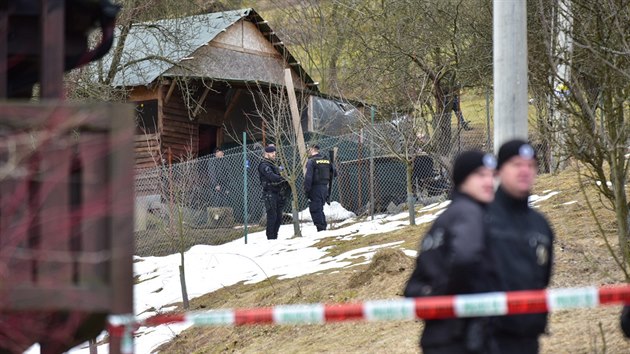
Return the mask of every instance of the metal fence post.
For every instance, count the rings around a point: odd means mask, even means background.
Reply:
[[[375,211],[374,200],[374,134],[372,133],[370,140],[370,204],[369,211],[371,220],[374,220],[374,209]],[[373,105],[371,108],[371,120],[372,130],[374,125],[375,112],[375,108]]]
[[[244,238],[245,244],[247,244],[248,224],[248,208],[247,177],[247,173],[248,163],[247,158],[246,137],[246,133],[247,132],[243,131],[243,173],[243,206],[244,218],[243,223],[244,221]]]

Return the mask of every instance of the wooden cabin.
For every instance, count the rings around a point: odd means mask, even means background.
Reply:
[[[136,104],[137,117],[136,154],[136,169],[156,166],[156,156],[163,156],[170,148],[175,162],[179,158],[204,156],[212,153],[214,148],[233,140],[224,127],[239,133],[261,123],[254,113],[255,92],[273,87],[285,87],[285,68],[290,68],[294,87],[304,97],[300,103],[305,113],[309,94],[319,94],[317,85],[287,50],[283,43],[264,20],[252,9],[243,9],[153,22],[144,26],[135,26],[128,34],[121,59],[124,69],[118,72],[111,84],[128,89],[128,100]],[[304,113],[302,122],[304,131],[312,130],[312,117]]]

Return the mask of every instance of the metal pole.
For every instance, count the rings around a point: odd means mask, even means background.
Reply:
[[[247,172],[248,166],[247,158],[246,139],[246,133],[244,130],[243,135],[243,166],[244,170],[243,175],[243,181],[244,185],[243,190],[243,202],[244,224],[244,238],[245,244],[247,244],[248,226],[248,199],[247,176]]]
[[[371,220],[374,220],[375,201],[374,198],[374,141],[374,136],[373,132],[370,141],[370,204],[369,211]],[[375,109],[374,105],[371,108],[371,126],[374,130]]]
[[[487,152],[493,151],[491,149],[491,144],[492,142],[490,137],[491,131],[491,126],[490,121],[491,117],[490,112],[490,88],[486,88],[486,126],[487,130],[486,137],[487,139],[486,144],[486,148]]]
[[[358,194],[358,199],[357,210],[362,210],[363,206],[362,201],[362,166],[363,158],[362,154],[363,134],[363,129],[361,129],[360,132],[358,148],[357,172]]]
[[[93,338],[89,340],[89,354],[98,354],[98,349],[96,343],[96,339]]]
[[[528,134],[527,130],[528,126],[527,74],[526,1],[511,1],[493,0],[493,66],[494,98],[494,149],[497,153],[501,144],[513,138],[522,138],[527,139]]]
[[[573,47],[572,34],[573,18],[571,5],[569,1],[563,1],[558,1],[557,26],[556,47],[552,47],[552,52],[556,58],[559,58],[558,63],[556,68],[557,72],[553,79],[553,85],[554,91],[559,100],[563,102],[566,100],[569,93],[567,84],[570,80],[572,48]],[[555,133],[552,156],[552,164],[554,171],[558,168],[563,169],[566,164],[566,153],[563,151],[565,146],[565,129],[567,122],[567,113],[559,109],[553,110],[552,123]]]

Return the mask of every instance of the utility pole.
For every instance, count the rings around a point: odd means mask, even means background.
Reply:
[[[564,103],[570,93],[568,85],[570,78],[570,68],[573,45],[572,40],[573,17],[571,7],[569,2],[564,0],[559,0],[557,12],[556,16],[557,20],[554,24],[553,28],[557,31],[556,36],[556,45],[552,47],[553,57],[558,58],[558,62],[555,75],[551,79],[553,83],[554,92],[557,100],[551,99],[552,108],[551,112],[553,112],[552,123],[554,134],[553,149],[551,152],[551,161],[550,166],[553,171],[564,168],[566,157],[563,149],[565,145],[565,135],[567,119],[567,114],[553,106]]]
[[[513,138],[528,139],[528,116],[527,41],[526,0],[515,0],[511,1],[499,0],[493,0],[493,72],[494,94],[494,151],[497,152],[501,144]]]

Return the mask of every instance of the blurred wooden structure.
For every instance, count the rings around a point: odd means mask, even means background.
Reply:
[[[21,0],[17,1],[0,1],[0,353],[22,352],[34,343],[40,343],[42,353],[60,353],[97,335],[106,327],[107,316],[113,314],[129,315],[133,313],[133,116],[131,107],[119,104],[71,104],[63,101],[63,72],[98,58],[110,48],[117,7],[106,0],[98,2],[83,0]],[[102,42],[92,50],[87,49],[87,31],[99,22],[104,33]],[[10,101],[6,98],[27,97],[35,82],[40,82],[40,102]],[[121,349],[119,338],[110,338],[110,353],[119,353]]]

